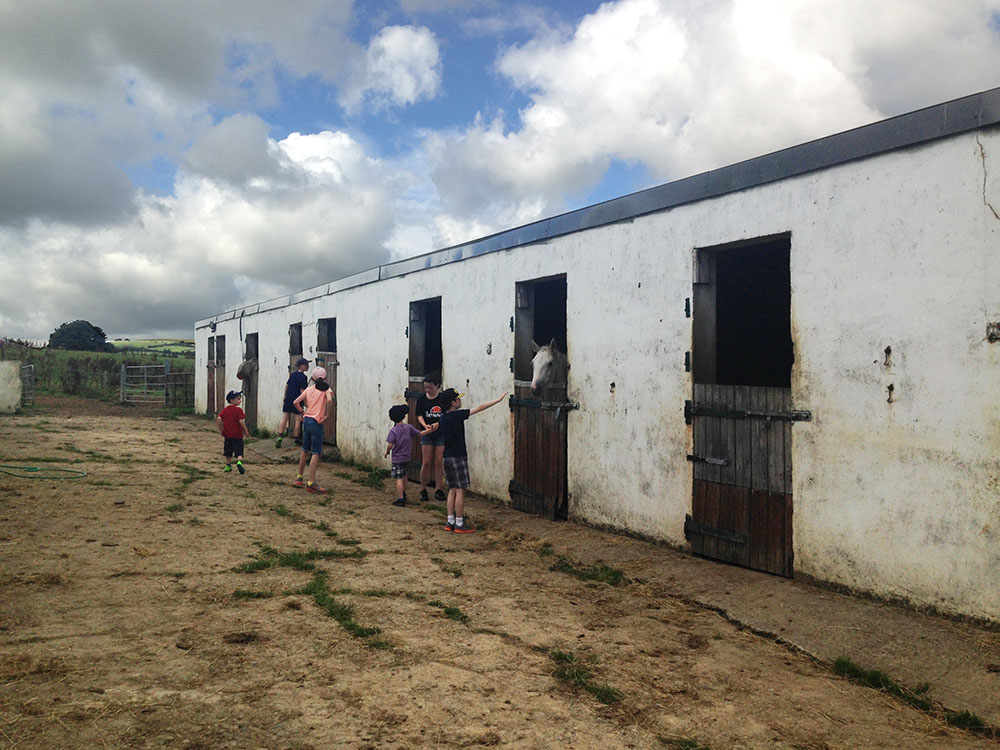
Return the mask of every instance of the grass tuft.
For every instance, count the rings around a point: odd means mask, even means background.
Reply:
[[[602,582],[612,586],[617,586],[627,579],[624,573],[619,569],[603,564],[592,566],[586,566],[576,563],[564,555],[560,555],[555,563],[550,566],[549,570],[566,573],[582,580]]]
[[[597,684],[592,681],[593,672],[578,661],[574,653],[557,650],[553,650],[548,653],[557,666],[553,674],[562,683],[575,689],[583,689],[604,705],[611,705],[622,700],[623,694],[616,689],[607,685]]]
[[[876,670],[867,670],[860,667],[847,657],[840,657],[835,661],[834,669],[836,673],[853,681],[882,691],[900,698],[910,705],[922,710],[927,711],[931,709],[932,703],[929,699],[912,690],[903,687],[883,672]]]

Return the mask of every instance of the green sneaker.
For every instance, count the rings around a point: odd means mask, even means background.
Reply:
[[[237,461],[237,468],[240,474],[245,474],[245,469],[243,465],[242,461]]]
[[[230,464],[226,464],[223,470],[225,472],[231,472],[232,470],[232,468]]]
[[[276,448],[280,448],[282,444],[283,436],[278,436],[275,442],[275,446]]]

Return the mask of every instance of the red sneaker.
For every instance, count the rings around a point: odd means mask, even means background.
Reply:
[[[305,487],[305,483],[301,477],[299,477],[293,482],[293,486],[300,488]]]
[[[312,482],[308,482],[306,486],[307,491],[314,493],[321,494],[326,492],[325,488],[322,487],[316,483]]]

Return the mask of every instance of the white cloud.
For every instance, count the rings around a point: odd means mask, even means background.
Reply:
[[[364,104],[377,110],[393,106],[405,106],[436,96],[441,82],[441,67],[438,43],[431,31],[425,27],[391,26],[383,29],[371,39],[363,66],[356,72],[352,81],[342,89],[341,104],[350,111],[356,111]]]
[[[549,32],[503,52],[497,69],[531,99],[509,126],[502,113],[488,122],[482,117],[462,132],[428,134],[427,144],[443,209],[436,220],[449,243],[563,210],[567,195],[580,194],[597,183],[613,159],[643,166],[656,182],[679,178],[995,85],[1000,53],[1000,37],[989,19],[1000,3],[962,0],[944,5],[932,0],[888,0],[874,5],[856,0],[710,0],[704,3],[663,0],[623,0],[604,4],[568,34]]]

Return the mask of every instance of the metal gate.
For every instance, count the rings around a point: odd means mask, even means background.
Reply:
[[[695,554],[789,577],[793,575],[791,457],[791,426],[793,422],[810,419],[809,412],[791,410],[790,388],[695,384],[693,401],[686,402],[685,420],[693,426],[693,454],[687,457],[693,464],[693,487],[692,514],[686,518],[685,533]]]
[[[35,368],[32,363],[27,365],[22,365],[20,376],[22,388],[21,395],[21,406],[27,406],[34,405],[35,401]]]
[[[193,378],[190,372],[171,372],[169,364],[159,365],[140,365],[136,366],[122,365],[120,380],[120,399],[123,403],[136,404],[153,404],[165,406],[193,407]]]
[[[509,491],[513,508],[552,519],[565,519],[568,514],[567,463],[567,416],[569,411],[578,408],[578,404],[566,402],[566,386],[543,389],[539,398],[531,394],[530,383],[515,381],[515,393],[509,401],[514,427],[514,475],[509,484]]]

